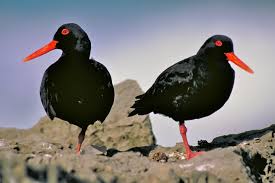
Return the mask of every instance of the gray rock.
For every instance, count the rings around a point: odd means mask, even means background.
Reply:
[[[153,134],[152,129],[151,123],[148,115],[139,116],[137,115],[129,118],[128,115],[130,108],[134,102],[135,96],[139,95],[143,93],[141,89],[135,81],[131,80],[127,80],[115,86],[115,98],[113,107],[104,123],[96,125],[91,125],[88,129],[86,133],[86,142],[90,144],[103,145],[109,148],[114,148],[123,151],[127,150],[134,147],[149,146],[155,144],[155,138]]]
[[[181,157],[184,151],[182,144],[178,144],[174,147],[164,147],[158,146],[136,147],[126,151],[108,150],[102,147],[95,146],[85,149],[86,152],[79,156],[75,155],[74,150],[66,147],[61,148],[61,144],[45,142],[34,139],[29,142],[23,141],[14,148],[5,148],[11,144],[9,140],[1,139],[0,158],[0,182],[4,180],[8,182],[15,180],[18,182],[28,180],[39,182],[44,182],[50,180],[61,180],[65,182],[71,179],[75,182],[104,182],[109,183],[118,182],[175,182],[204,183],[209,182],[213,183],[234,182],[238,183],[267,182],[273,182],[275,174],[274,169],[274,126],[270,126],[262,134],[262,130],[258,131],[253,131],[253,138],[245,137],[234,146],[230,143],[232,139],[228,137],[236,138],[239,134],[226,136],[225,141],[220,140],[221,146],[216,144],[208,143],[209,149],[205,146],[203,148],[207,151],[202,155],[188,161]],[[40,149],[34,152],[28,152],[26,149],[33,146]],[[251,131],[239,135],[251,134]],[[30,145],[33,141],[38,145]],[[164,157],[166,161],[161,161]],[[196,147],[198,149],[203,147]]]
[[[42,166],[38,166],[34,167],[27,164],[23,161],[24,160],[19,158],[17,159],[12,159],[15,157],[11,156],[3,160],[0,160],[0,182],[3,183],[12,183],[10,182],[19,183],[28,183],[32,182],[51,183],[65,183],[69,182],[82,183],[88,183],[89,181],[82,179],[80,179],[73,175],[73,173],[65,171],[64,169],[59,166],[54,165]],[[92,182],[101,182],[100,179],[96,179]]]

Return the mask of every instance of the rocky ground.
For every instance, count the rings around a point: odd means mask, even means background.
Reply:
[[[135,182],[149,183],[166,182],[178,183],[231,182],[241,183],[252,182],[275,182],[275,125],[259,130],[250,131],[239,134],[228,135],[215,138],[211,143],[201,140],[198,146],[192,148],[196,150],[206,151],[203,155],[188,161],[184,159],[184,149],[180,143],[173,147],[163,147],[156,145],[150,122],[149,116],[136,116],[127,118],[130,106],[133,102],[134,96],[143,92],[135,81],[128,80],[115,87],[116,95],[114,107],[104,123],[98,122],[88,128],[81,155],[75,155],[75,149],[79,128],[64,121],[56,119],[52,122],[46,117],[42,118],[35,126],[30,129],[23,130],[7,128],[0,129],[0,182],[7,183],[13,182],[17,183],[40,182],[48,182],[53,183],[60,182],[87,183],[96,182],[100,183]]]

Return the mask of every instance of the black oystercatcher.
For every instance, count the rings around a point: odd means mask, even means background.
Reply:
[[[159,113],[170,117],[179,122],[180,132],[182,136],[184,146],[186,150],[186,159],[190,159],[202,153],[200,152],[191,152],[186,135],[187,129],[185,126],[184,121],[205,117],[213,113],[222,107],[228,99],[232,90],[234,82],[234,71],[231,67],[228,61],[231,61],[249,73],[253,73],[253,71],[234,54],[232,41],[229,37],[222,35],[216,35],[209,38],[202,46],[196,55],[192,56],[173,65],[160,74],[160,75],[152,86],[145,94],[137,96],[135,104],[131,107],[135,109],[128,115],[131,116],[137,114],[141,115],[151,113],[149,112]]]
[[[40,91],[41,100],[45,110],[50,118],[58,117],[78,126],[82,129],[78,137],[77,153],[79,154],[80,152],[81,145],[85,137],[85,133],[88,126],[98,120],[103,122],[111,109],[114,99],[114,90],[110,74],[109,73],[105,66],[93,59],[89,59],[91,46],[88,36],[78,24],[69,23],[61,26],[54,35],[53,41],[33,53],[24,59],[25,62],[40,56],[54,49],[61,49],[63,52],[61,57],[45,71],[42,81]]]

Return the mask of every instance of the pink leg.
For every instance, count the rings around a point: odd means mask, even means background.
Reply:
[[[184,123],[185,122],[180,122],[179,125],[181,135],[183,140],[183,144],[185,149],[186,155],[186,159],[188,160],[197,156],[203,153],[204,152],[192,152],[188,143],[187,136],[186,137],[187,129]]]

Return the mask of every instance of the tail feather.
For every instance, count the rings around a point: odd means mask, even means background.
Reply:
[[[140,115],[144,115],[150,113],[148,111],[143,109],[144,108],[135,108],[133,111],[128,114],[128,117],[133,116],[137,114]]]
[[[135,97],[137,99],[141,99],[144,95],[145,94],[142,94]]]
[[[128,114],[128,117],[134,116],[134,115],[138,114],[138,111],[134,109],[133,111]]]
[[[131,108],[135,109],[128,114],[129,118],[131,116],[137,115],[135,114],[142,115],[147,114],[151,112],[152,111],[148,110],[148,106],[147,106],[145,101],[141,98],[145,95],[140,95],[135,98],[139,100],[134,101],[136,102],[131,106]]]

